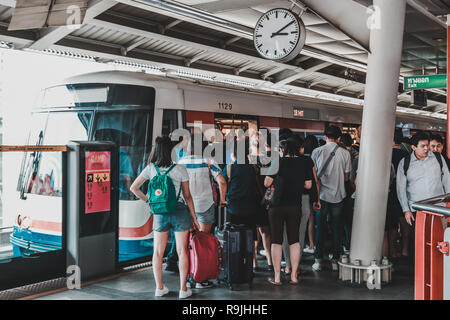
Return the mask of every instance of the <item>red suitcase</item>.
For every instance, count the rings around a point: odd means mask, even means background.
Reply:
[[[197,231],[192,231],[189,236],[189,258],[190,264],[189,279],[195,282],[202,282],[208,280],[217,279],[221,273],[223,261],[223,250],[217,238],[213,234]]]

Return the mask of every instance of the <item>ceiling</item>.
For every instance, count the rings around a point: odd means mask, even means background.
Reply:
[[[36,50],[57,53],[66,53],[91,58],[101,62],[118,62],[150,67],[174,76],[217,81],[254,90],[274,91],[279,93],[306,94],[317,97],[326,96],[339,101],[356,101],[363,98],[368,53],[348,36],[325,20],[308,10],[301,15],[307,29],[306,45],[301,54],[289,63],[281,63],[265,60],[258,56],[253,46],[252,31],[259,17],[267,10],[278,7],[291,8],[293,2],[286,0],[277,1],[269,0],[176,0],[169,1],[147,0],[90,0],[84,24],[78,30],[70,30],[65,27],[55,27],[39,30],[11,31],[7,30],[14,8],[15,0],[0,0],[0,45],[21,50]],[[450,11],[450,0],[408,0],[420,5],[426,14],[408,5],[407,10],[401,70],[401,75],[446,73],[446,29],[440,23]],[[446,111],[446,89],[428,90],[428,104],[425,108],[413,105],[408,92],[403,92],[400,78],[398,106],[411,112],[444,118]],[[372,6],[372,0],[354,0],[361,6]],[[432,19],[424,14],[433,15]]]

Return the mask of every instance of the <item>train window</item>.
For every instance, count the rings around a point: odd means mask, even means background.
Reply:
[[[162,135],[166,135],[169,136],[174,130],[178,128],[178,114],[177,110],[167,110],[167,109],[163,111],[163,112]]]
[[[88,140],[88,132],[92,115],[90,112],[56,112],[54,113],[49,113],[46,125],[45,122],[47,114],[36,114],[35,125],[31,132],[29,142],[38,145],[65,145],[71,140]],[[34,152],[28,155],[27,164],[22,170],[19,184],[22,185],[21,192],[50,196],[56,196],[60,197],[62,193],[62,162],[61,153],[57,152]]]
[[[137,176],[145,167],[147,158],[146,149],[147,123],[148,112],[140,111],[128,111],[126,112],[100,112],[96,113],[96,118],[93,130],[93,140],[98,141],[111,141],[116,143],[119,147],[120,164],[119,169],[119,178],[120,200],[134,200],[135,196],[131,193],[130,188],[131,184]]]

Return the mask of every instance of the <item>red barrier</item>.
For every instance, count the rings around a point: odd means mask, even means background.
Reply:
[[[415,300],[443,300],[443,286],[444,276],[443,272],[444,254],[449,255],[449,244],[444,242],[444,232],[443,221],[444,215],[427,211],[418,210],[416,215],[415,238]],[[447,207],[450,207],[450,203],[447,203]]]

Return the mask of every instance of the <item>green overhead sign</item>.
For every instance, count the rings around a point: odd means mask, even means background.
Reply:
[[[447,75],[421,75],[423,76],[418,76],[404,77],[404,89],[421,89],[442,88],[447,88]]]

